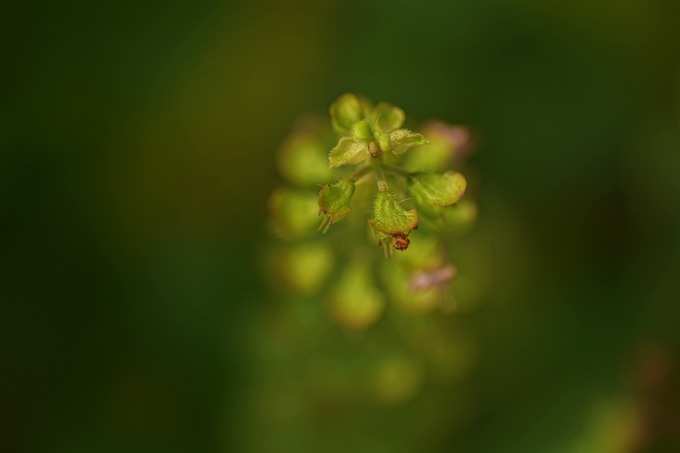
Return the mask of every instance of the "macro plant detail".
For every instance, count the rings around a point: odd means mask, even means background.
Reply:
[[[270,199],[271,229],[282,242],[275,248],[271,262],[273,271],[288,290],[303,295],[323,293],[332,317],[342,325],[354,329],[363,329],[375,323],[383,313],[388,299],[407,311],[427,311],[433,308],[452,306],[450,291],[446,290],[458,271],[448,259],[443,238],[464,232],[475,222],[477,205],[467,196],[468,182],[460,169],[470,148],[470,133],[466,128],[438,122],[427,123],[419,130],[404,127],[406,116],[402,109],[387,102],[374,103],[355,94],[344,94],[329,106],[330,122],[310,117],[301,120],[280,150],[277,167],[288,184],[273,193]]]

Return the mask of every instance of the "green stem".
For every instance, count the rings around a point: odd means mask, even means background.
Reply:
[[[359,180],[363,177],[367,175],[372,169],[371,165],[367,165],[360,168],[353,173],[349,178],[351,181],[356,183]]]
[[[371,164],[374,170],[376,175],[377,184],[379,192],[386,192],[389,188],[385,175],[382,162],[378,161],[380,160],[375,158],[371,160]]]

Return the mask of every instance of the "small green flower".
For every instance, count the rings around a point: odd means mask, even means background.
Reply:
[[[317,221],[317,206],[316,197],[313,192],[309,192],[282,188],[275,191],[270,198],[270,207],[271,211],[272,227],[276,235],[284,239],[292,240],[299,239],[313,231]]]
[[[351,137],[342,137],[334,148],[330,151],[328,160],[331,169],[345,165],[356,165],[361,163],[370,158],[369,147],[368,142],[355,139]]]
[[[387,134],[401,127],[405,120],[405,114],[402,109],[386,102],[381,102],[372,110],[370,117],[370,122],[372,130],[376,133]]]
[[[355,184],[351,181],[347,179],[342,179],[332,184],[327,184],[323,186],[319,193],[318,201],[319,213],[323,218],[319,228],[321,231],[326,232],[330,226],[347,216],[351,210],[350,203],[355,190]]]
[[[441,174],[419,174],[412,177],[409,182],[409,191],[413,197],[418,207],[432,216],[436,216],[441,214],[441,208],[452,205],[459,201],[466,189],[467,185],[466,179],[462,174],[455,172],[449,172]]]
[[[331,123],[336,132],[343,135],[351,132],[353,126],[365,118],[371,107],[368,101],[364,100],[353,94],[344,94],[333,103],[330,108]]]
[[[423,133],[429,143],[417,146],[406,155],[402,163],[404,169],[411,172],[440,172],[448,169],[453,159],[458,161],[469,152],[471,145],[471,134],[467,127],[456,125],[451,125],[440,122],[430,122],[423,127]]]
[[[470,200],[463,200],[455,205],[445,209],[443,213],[443,217],[445,224],[449,229],[461,232],[467,231],[475,222],[478,214],[478,209],[476,204]]]
[[[332,170],[329,168],[326,156],[326,144],[318,135],[311,132],[305,132],[303,133],[295,133],[288,139],[281,149],[279,156],[279,169],[281,173],[287,180],[296,185],[301,186],[311,186],[328,182],[332,177]]]
[[[428,143],[424,136],[422,134],[413,132],[407,129],[398,129],[391,132],[389,135],[390,148],[393,154],[398,155],[403,154],[410,149],[415,146],[423,145]]]
[[[377,322],[383,311],[385,303],[382,295],[374,283],[370,268],[366,262],[355,258],[346,268],[332,292],[329,299],[329,307],[332,317],[344,327],[355,330],[362,330]]]
[[[379,190],[374,201],[373,212],[373,217],[369,222],[370,227],[375,234],[378,241],[384,249],[387,256],[391,253],[390,246],[398,250],[407,250],[409,243],[408,236],[412,230],[416,228],[418,223],[418,216],[415,209],[407,209],[402,206],[402,203],[392,191],[387,189],[383,190]]]
[[[374,137],[380,148],[384,152],[392,151],[395,155],[402,154],[412,147],[417,145],[421,145],[427,142],[422,134],[416,133],[406,129],[400,129],[405,120],[405,115],[402,109],[386,102],[381,102],[373,110],[369,117],[369,123]]]
[[[361,120],[361,121],[354,123],[351,129],[351,136],[356,140],[371,140],[373,136],[371,130],[370,126],[367,120]]]
[[[319,290],[333,267],[334,257],[331,247],[324,243],[307,242],[280,248],[274,252],[271,258],[271,263],[275,274],[288,291],[296,294],[305,295],[313,294]]]

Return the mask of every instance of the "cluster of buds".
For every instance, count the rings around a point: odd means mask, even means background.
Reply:
[[[399,257],[377,266],[383,278],[383,287],[393,298],[418,307],[429,307],[441,298],[444,286],[456,275],[455,269],[447,260],[437,236],[441,231],[463,230],[475,220],[477,212],[475,203],[463,198],[467,188],[467,180],[461,173],[451,169],[470,149],[470,134],[466,128],[437,122],[426,124],[420,132],[404,128],[405,114],[402,109],[386,102],[374,104],[359,96],[345,93],[330,106],[331,128],[319,121],[308,119],[300,125],[282,148],[279,161],[279,170],[289,183],[288,187],[277,190],[271,198],[272,230],[296,250],[287,249],[285,256],[305,257],[305,266],[285,260],[276,269],[290,288],[312,292],[323,287],[323,282],[333,269],[338,256],[348,261],[329,299],[333,316],[346,326],[357,328],[368,326],[378,318],[384,305],[383,292],[375,280],[372,254],[358,242],[363,230],[390,258],[397,250]],[[333,240],[321,241],[315,231],[332,232]],[[341,246],[335,252],[330,245],[334,241]],[[345,229],[333,227],[340,222],[347,225]]]
[[[373,236],[389,256],[392,250],[404,251],[409,247],[409,234],[417,228],[421,217],[428,217],[432,224],[445,218],[445,214],[450,215],[448,208],[456,204],[465,193],[467,182],[462,174],[454,171],[436,172],[450,156],[450,148],[463,145],[469,141],[467,131],[461,128],[451,128],[437,122],[430,126],[435,145],[423,134],[402,127],[405,121],[404,110],[383,101],[374,106],[367,100],[351,94],[345,94],[333,103],[330,109],[331,122],[336,133],[340,135],[338,142],[329,152],[328,160],[330,169],[348,166],[357,167],[354,173],[333,183],[322,186],[319,196],[319,208],[322,216],[321,229],[325,232],[333,224],[347,216],[350,211],[357,178],[372,174],[376,181],[377,192],[374,198],[372,216],[368,222]],[[414,206],[410,208],[405,206],[406,193],[412,198]],[[413,151],[416,156],[409,156],[409,151]]]

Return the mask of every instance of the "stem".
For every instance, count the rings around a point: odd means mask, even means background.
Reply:
[[[367,165],[360,168],[353,173],[352,174],[349,178],[352,182],[356,182],[355,183],[363,177],[367,175],[371,170],[371,165]]]
[[[373,159],[371,163],[376,175],[377,184],[379,192],[384,192],[388,190],[389,186],[386,179],[385,174],[382,163],[377,159]]]

